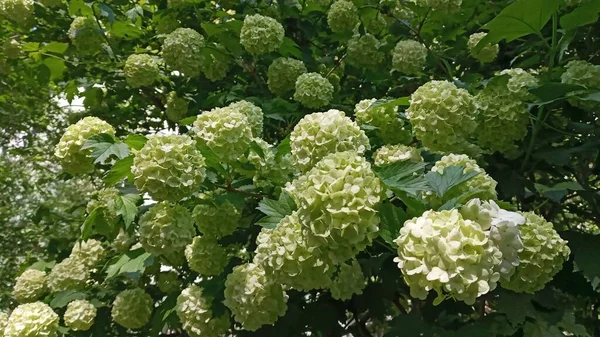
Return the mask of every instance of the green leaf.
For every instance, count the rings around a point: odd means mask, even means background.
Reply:
[[[45,271],[53,268],[56,263],[55,261],[48,261],[50,262],[42,261],[37,261],[28,267],[27,269],[33,269],[43,271]]]
[[[284,140],[281,141],[277,147],[276,152],[276,159],[277,161],[281,160],[282,157],[290,153],[291,153],[291,148],[290,139],[288,135]]]
[[[557,11],[563,0],[517,0],[503,9],[496,17],[482,27],[489,31],[486,37],[482,39],[476,47],[476,51],[489,44],[495,44],[504,39],[509,42],[521,37],[531,34],[539,34],[551,17],[553,13]]]
[[[86,299],[87,295],[84,293],[73,290],[66,290],[56,294],[50,303],[51,308],[62,308],[66,306],[70,302],[74,300]]]
[[[560,19],[560,24],[562,28],[568,30],[576,28],[582,26],[595,23],[598,19],[598,14],[600,11],[600,1],[589,1],[589,2],[582,4],[569,13],[564,15]]]
[[[386,242],[391,245],[396,245],[393,241],[399,236],[399,232],[405,221],[409,219],[408,214],[401,208],[396,206],[389,202],[383,202],[379,207],[379,216],[381,220],[380,229],[380,235]]]
[[[540,105],[548,104],[559,100],[566,99],[568,94],[572,92],[586,90],[587,88],[583,86],[578,85],[561,83],[553,82],[549,82],[535,88],[528,90],[539,99],[536,103]]]
[[[110,31],[112,35],[116,37],[121,38],[128,40],[137,39],[143,35],[143,31],[135,25],[128,21],[117,21],[112,24]]]
[[[122,179],[127,178],[132,181],[133,177],[131,170],[133,163],[134,156],[132,155],[127,157],[116,161],[104,178],[105,183],[110,186],[114,185],[122,180]]]
[[[51,57],[46,57],[48,58],[44,58],[44,63],[48,68],[50,71],[50,78],[53,79],[57,79],[62,78],[63,74],[66,69],[66,68],[65,64],[63,60]]]
[[[250,144],[250,149],[256,153],[261,157],[259,158],[265,158],[265,154],[262,147],[259,145],[257,141],[253,140]]]
[[[278,51],[282,56],[287,57],[292,56],[298,59],[302,59],[302,52],[297,44],[291,39],[287,37],[284,37],[283,41]]]
[[[598,256],[600,256],[600,236],[569,231],[567,232],[559,233],[563,238],[567,240],[572,253],[576,270],[581,272],[590,283],[593,289],[596,290],[600,284],[600,263],[598,263]]]
[[[110,237],[112,230],[111,225],[106,221],[102,215],[102,212],[99,212],[97,207],[90,213],[84,222],[81,227],[81,240],[87,240],[91,236],[95,234],[100,234],[106,237]]]
[[[537,183],[534,184],[537,191],[541,193],[544,196],[554,201],[560,201],[563,197],[567,195],[569,190],[576,191],[583,190],[583,187],[579,183],[571,181],[573,182],[562,182],[555,185],[551,187],[541,184]]]
[[[293,213],[297,208],[296,204],[289,194],[284,190],[283,190],[278,200],[275,200],[264,198],[260,201],[257,209],[268,216],[259,220],[256,224],[260,226],[269,228],[273,228],[279,223],[281,219]]]
[[[132,274],[133,278],[138,278],[135,276],[144,272],[145,268],[153,264],[155,258],[149,253],[145,252],[125,263],[119,270],[119,274]]]
[[[34,52],[39,50],[40,44],[39,42],[27,42],[22,45],[22,51],[27,52]]]
[[[536,316],[536,311],[532,303],[532,296],[527,294],[519,294],[506,290],[502,290],[496,300],[492,303],[492,307],[507,317],[512,326],[520,326],[528,317],[535,318]]]
[[[182,126],[189,125],[193,124],[196,120],[197,118],[197,116],[192,116],[185,118],[179,121],[178,124]]]
[[[109,279],[115,276],[119,273],[120,268],[129,261],[132,259],[126,254],[123,254],[113,263],[106,268],[106,275],[107,273],[106,279]]]
[[[581,96],[578,96],[579,99],[587,101],[593,101],[600,102],[600,92],[595,92],[597,93],[593,93]]]
[[[380,108],[389,109],[387,108],[392,108],[398,106],[409,106],[410,104],[410,97],[406,96],[408,97],[403,97],[396,99],[380,99],[372,103],[369,107],[369,109]]]
[[[69,3],[69,13],[72,17],[81,16],[92,17],[94,16],[93,11],[90,6],[93,3],[87,4],[82,0],[70,0]]]
[[[215,23],[203,22],[205,23],[201,23],[201,26],[208,38],[217,35],[221,33],[223,29],[223,25],[213,24]]]
[[[431,324],[424,321],[421,316],[411,313],[409,314],[402,314],[395,317],[389,322],[390,330],[383,337],[397,337],[401,336],[406,337],[429,336],[434,336],[434,326]]]
[[[402,191],[414,196],[421,191],[426,190],[427,186],[427,182],[423,176],[423,171],[426,164],[422,162],[418,163],[407,161],[400,161],[386,166],[374,168],[375,173],[381,180],[384,185],[394,191]]]
[[[93,163],[103,163],[113,155],[119,159],[123,159],[129,156],[129,151],[128,146],[124,143],[116,143],[114,137],[110,135],[106,134],[100,134],[88,138],[82,147],[82,150],[87,149],[92,149],[91,157],[95,159]]]
[[[118,195],[115,202],[117,209],[117,215],[121,215],[125,225],[126,230],[134,220],[137,214],[138,210],[137,204],[141,199],[140,195],[135,194]]]
[[[108,22],[112,24],[115,20],[115,16],[113,11],[110,6],[104,3],[98,3],[97,5],[100,11],[100,16],[106,17],[108,21]]]
[[[478,174],[477,172],[464,173],[464,167],[456,166],[452,166],[445,168],[442,174],[435,172],[431,171],[426,174],[425,177],[428,183],[431,188],[440,198],[444,196],[448,190],[472,178]]]
[[[55,42],[51,42],[43,47],[42,50],[44,52],[49,52],[59,54],[64,54],[70,45],[67,43]]]
[[[126,144],[131,148],[136,150],[140,150],[146,143],[148,139],[145,136],[136,134],[130,134],[126,136],[126,138],[122,141]]]
[[[223,176],[227,176],[228,174],[221,163],[220,157],[216,154],[208,147],[199,143],[198,147],[200,151],[205,159],[206,166],[215,170]]]

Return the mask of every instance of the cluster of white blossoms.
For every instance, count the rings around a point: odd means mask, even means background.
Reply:
[[[220,274],[225,268],[230,258],[228,249],[219,245],[216,238],[207,236],[198,236],[193,239],[192,243],[186,246],[185,251],[185,256],[190,268],[202,276],[212,276]]]
[[[89,330],[94,323],[95,318],[97,313],[96,307],[91,303],[85,300],[76,300],[69,303],[63,317],[66,326],[74,330],[81,331],[85,331]]]
[[[112,305],[111,315],[114,322],[128,329],[138,329],[147,324],[150,320],[154,305],[153,301],[150,295],[143,290],[138,288],[123,291],[117,295]]]
[[[165,114],[168,119],[174,122],[178,122],[182,119],[186,117],[188,111],[189,101],[184,98],[178,96],[176,91],[172,91],[167,96],[166,109]]]
[[[104,134],[114,135],[115,131],[111,125],[96,117],[85,117],[74,124],[69,126],[61,138],[55,149],[55,154],[65,171],[71,174],[75,174],[88,173],[93,171],[94,167],[93,161],[91,157],[91,149],[82,150],[82,147],[85,143],[87,139],[95,135]]]
[[[121,228],[112,243],[113,248],[118,252],[127,252],[133,243],[134,243],[131,236],[124,230]]]
[[[102,245],[100,241],[93,239],[89,239],[86,241],[80,241],[76,242],[71,252],[70,257],[80,262],[87,267],[92,269],[104,258],[105,254],[105,250]]]
[[[104,188],[95,192],[92,199],[87,203],[86,208],[87,213],[90,214],[95,210],[109,223],[114,224],[118,219],[116,202],[115,201],[119,194],[119,192],[116,188],[112,187],[107,187],[109,188]]]
[[[284,35],[284,28],[278,21],[270,17],[254,14],[256,15],[247,15],[244,20],[240,35],[240,42],[247,52],[254,55],[260,55],[274,51],[280,47],[283,41]]]
[[[5,337],[56,337],[59,329],[59,317],[47,304],[40,302],[34,302],[17,306],[12,312],[6,323],[3,335]]]
[[[51,293],[56,293],[67,290],[79,290],[84,288],[89,278],[90,270],[79,260],[69,257],[54,266],[46,278],[47,285]]]
[[[362,100],[354,106],[355,120],[358,125],[362,127],[367,125],[376,128],[375,133],[380,140],[387,144],[407,143],[411,141],[412,137],[411,133],[408,129],[408,123],[401,119],[397,106],[391,107],[370,107],[378,100],[374,98]]]
[[[134,88],[146,87],[152,85],[155,81],[159,74],[159,68],[158,64],[154,58],[147,54],[132,54],[127,59],[123,70],[127,83]]]
[[[274,60],[269,67],[267,73],[267,84],[270,91],[278,96],[285,97],[289,95],[294,91],[297,78],[308,71],[303,61],[290,58],[281,57]]]
[[[152,135],[141,150],[137,151],[133,161],[132,172],[135,178],[135,185],[141,192],[147,192],[154,200],[164,200],[176,202],[198,190],[205,177],[205,160],[201,153],[196,147],[196,141],[185,135]]]
[[[72,22],[68,31],[68,35],[72,43],[82,55],[90,55],[94,54],[102,49],[104,34],[103,30],[94,19],[93,17],[76,17]]]
[[[375,151],[373,155],[374,165],[377,166],[383,166],[398,162],[406,161],[417,162],[422,162],[423,159],[420,153],[420,150],[414,147],[405,145],[384,145]]]
[[[482,63],[488,63],[493,61],[496,57],[499,51],[499,44],[484,45],[481,49],[477,50],[475,48],[483,38],[487,37],[487,33],[480,32],[470,35],[467,45],[471,56],[478,60]]]
[[[392,69],[399,71],[401,73],[409,75],[415,75],[421,73],[426,64],[428,52],[427,48],[420,42],[412,40],[400,40],[392,51]]]
[[[261,137],[263,130],[263,118],[264,120],[262,109],[254,104],[245,100],[241,100],[230,104],[227,107],[238,113],[245,115],[250,125],[253,137]]]
[[[314,113],[304,116],[296,125],[290,135],[290,140],[292,159],[294,164],[301,172],[305,172],[309,170],[324,157],[331,153],[353,150],[359,153],[363,153],[370,149],[369,140],[363,130],[361,130],[357,124],[349,118],[345,116],[344,112],[332,109],[325,112]]]
[[[503,75],[508,75],[509,78],[506,87],[514,96],[523,100],[531,95],[528,90],[538,85],[539,80],[536,77],[534,71],[527,71],[523,69],[519,68],[513,68],[511,69],[505,69],[496,74],[500,76]]]
[[[183,329],[192,337],[215,337],[224,335],[230,327],[229,312],[218,317],[214,317],[211,308],[211,304],[213,299],[203,294],[203,289],[195,285],[192,285],[183,290],[177,299],[177,314],[181,322]]]
[[[204,38],[201,34],[190,28],[178,28],[165,37],[162,46],[162,57],[167,67],[172,70],[180,72],[189,77],[194,77],[199,75],[201,71],[201,67],[203,59],[202,55],[202,51],[205,46]]]
[[[308,108],[319,108],[328,105],[333,98],[334,88],[332,84],[328,80],[328,79],[317,73],[304,73],[297,77],[295,84],[295,92],[292,98]]]
[[[195,235],[194,221],[189,211],[184,206],[163,201],[154,205],[145,213],[139,218],[139,228],[140,242],[142,246],[146,251],[155,255],[161,255],[183,250],[185,246],[192,242]]]
[[[382,44],[375,36],[369,33],[363,34],[365,35],[356,34],[348,41],[347,46],[346,61],[347,59],[348,64],[361,68],[377,67],[383,60],[385,55],[379,49]]]
[[[580,85],[587,87],[589,89],[600,89],[600,66],[592,64],[588,62],[580,60],[575,60],[569,62],[565,67],[565,71],[561,76],[561,83]],[[600,105],[598,102],[591,100],[590,101],[582,100],[575,97],[569,99],[569,103],[587,111],[596,111]],[[574,92],[573,94],[578,94],[578,92]]]
[[[331,286],[331,294],[334,299],[347,300],[356,294],[362,294],[363,290],[366,286],[366,279],[358,262],[356,259],[352,259],[350,264],[342,263],[339,268],[339,271],[334,280]]]
[[[330,28],[334,33],[342,33],[351,32],[359,22],[358,10],[352,1],[344,0],[336,0],[331,6],[328,12],[327,17],[327,21]]]
[[[26,269],[21,275],[16,278],[12,293],[14,299],[21,303],[33,302],[43,296],[47,293],[46,278],[46,272],[34,269]]]
[[[192,214],[197,227],[205,236],[209,236],[219,238],[232,234],[240,225],[241,213],[231,202],[227,201],[220,204],[200,204],[194,207]]]

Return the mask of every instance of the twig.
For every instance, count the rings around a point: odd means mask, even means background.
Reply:
[[[93,14],[95,20],[99,28],[102,32],[102,35],[108,46],[111,50],[111,51],[113,58],[117,58],[116,53],[115,55],[115,50],[112,46],[108,38],[105,33],[101,23],[97,15],[96,10],[94,7],[94,5],[91,6],[91,7]]]
[[[218,186],[216,187],[222,188],[227,191],[230,192],[246,196],[251,197],[257,198],[261,198],[265,196],[264,194],[256,193],[249,192],[237,189],[232,186],[230,185],[232,184],[229,184],[225,186]]]
[[[328,78],[341,64],[347,55],[348,54],[344,54],[338,61],[331,70],[327,73],[325,77]]]

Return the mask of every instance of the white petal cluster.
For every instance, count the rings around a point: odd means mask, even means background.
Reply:
[[[292,158],[295,166],[302,172],[306,172],[325,156],[331,153],[354,150],[359,153],[363,153],[370,149],[369,140],[363,130],[354,122],[341,111],[332,109],[325,112],[314,113],[304,116],[296,125],[290,135],[291,150]]]
[[[204,37],[193,29],[187,28],[178,28],[165,37],[162,47],[162,57],[166,65],[172,70],[180,72],[189,77],[195,77],[200,74],[203,59],[202,50],[205,46]]]
[[[279,317],[284,315],[287,310],[287,295],[284,291],[280,283],[273,281],[261,266],[251,263],[235,267],[232,272],[227,277],[225,284],[225,298],[224,303],[229,309],[233,315],[235,320],[241,324],[245,330],[254,331],[264,325],[275,323]]]
[[[104,188],[95,192],[92,199],[87,203],[86,208],[87,213],[90,214],[95,210],[108,222],[112,224],[116,223],[118,219],[117,211],[117,207],[115,201],[119,194],[119,190],[113,187],[107,187],[109,188]]]
[[[362,127],[366,125],[376,127],[375,133],[379,139],[388,144],[408,143],[412,140],[412,136],[409,130],[407,130],[408,125],[400,117],[397,106],[393,107],[370,107],[377,101],[375,98],[362,100],[355,105],[355,119],[357,124]]]
[[[47,304],[40,302],[18,305],[12,312],[6,325],[3,336],[8,337],[56,337],[59,326],[59,317]]]
[[[562,268],[563,263],[567,260],[570,254],[570,250],[566,241],[562,239],[553,227],[553,224],[532,212],[521,213],[525,218],[525,224],[520,226],[520,234],[524,248],[519,254],[520,263],[515,272],[512,276],[509,281],[502,281],[502,287],[516,292],[534,293],[542,289]]]
[[[0,332],[4,333],[6,326],[8,322],[9,316],[6,312],[0,311]]]
[[[254,55],[259,55],[271,52],[277,50],[282,44],[285,32],[283,26],[276,20],[270,17],[255,14],[246,16],[240,34],[240,42],[245,49],[245,50]]]
[[[483,38],[487,37],[487,33],[483,32],[478,32],[470,35],[467,45],[471,56],[478,60],[482,63],[488,63],[493,61],[496,57],[499,51],[499,44],[486,45],[478,51],[475,50],[475,48]]]
[[[174,122],[178,122],[182,119],[186,117],[188,111],[189,101],[184,98],[179,97],[175,91],[168,93],[167,99],[166,110],[166,115],[168,119]]]
[[[347,46],[346,60],[349,64],[359,68],[372,68],[378,66],[383,61],[384,53],[378,50],[382,44],[375,36],[369,33],[362,35],[356,34],[348,41]]]
[[[424,161],[420,153],[420,150],[414,147],[405,145],[384,145],[376,151],[373,156],[375,166],[383,166],[402,161],[420,162]]]
[[[324,77],[317,73],[304,73],[297,77],[295,84],[295,92],[293,96],[294,100],[309,108],[319,108],[328,105],[333,98],[334,89],[332,84]]]
[[[505,69],[498,73],[498,75],[508,75],[509,77],[508,83],[506,87],[510,92],[521,99],[527,98],[530,94],[527,90],[538,85],[539,80],[536,78],[534,73],[530,71],[526,71],[520,68],[513,68],[511,69]]]
[[[72,22],[68,31],[68,35],[72,43],[82,55],[92,55],[102,50],[102,45],[104,41],[104,33],[103,29],[99,27],[93,17],[76,17]]]
[[[67,258],[54,266],[46,279],[47,285],[49,289],[52,293],[56,293],[67,290],[78,290],[84,288],[89,277],[89,270],[82,262],[72,258]]]
[[[240,113],[246,116],[249,124],[250,124],[253,137],[261,137],[263,130],[263,112],[261,108],[250,102],[244,100],[240,100],[242,101],[234,102],[227,107],[238,113]]]
[[[153,199],[175,202],[190,196],[199,189],[205,177],[205,160],[201,153],[196,147],[196,141],[186,135],[152,135],[141,150],[137,151],[133,161],[132,172],[135,178],[135,185],[141,192],[147,192]]]
[[[274,60],[269,67],[267,73],[267,84],[270,91],[278,96],[285,97],[289,96],[294,89],[297,78],[301,75],[307,72],[307,68],[302,61],[291,58],[280,57]]]
[[[186,208],[182,206],[164,201],[154,205],[145,213],[140,217],[139,224],[139,228],[140,242],[143,248],[148,252],[155,255],[160,255],[170,253],[177,251],[182,251],[187,244],[191,243],[195,233],[192,216]]]
[[[331,294],[334,299],[343,300],[348,300],[354,295],[362,294],[363,290],[366,286],[367,282],[359,263],[355,258],[349,263],[344,263],[340,265],[338,274],[336,276],[331,286]]]
[[[151,296],[142,289],[137,288],[125,290],[118,294],[112,305],[111,315],[114,322],[128,329],[138,329],[149,323],[154,306]]]
[[[330,28],[334,33],[340,33],[351,32],[359,22],[358,10],[352,1],[344,0],[336,0],[331,6],[328,12],[327,17],[327,21]]]
[[[79,174],[92,172],[94,167],[93,161],[91,157],[91,149],[81,150],[82,147],[88,138],[102,133],[114,135],[115,131],[111,125],[96,117],[85,117],[74,124],[69,126],[61,138],[55,149],[55,154],[65,171],[71,174]]]
[[[591,89],[600,89],[600,66],[592,64],[588,62],[579,60],[569,61],[565,67],[565,71],[561,76],[561,82],[568,84],[581,85]],[[569,103],[587,111],[596,111],[600,106],[600,102],[581,100],[576,97],[569,99]],[[571,94],[579,94],[575,92]]]
[[[86,241],[82,241],[76,242],[71,252],[70,257],[80,262],[89,268],[94,268],[104,258],[105,254],[105,250],[102,245],[100,241],[93,239],[89,239]]]
[[[408,39],[410,40],[400,40],[392,51],[392,68],[404,74],[411,75],[416,75],[422,72],[426,65],[428,52],[427,48],[420,42]]]
[[[469,137],[476,129],[476,120],[474,99],[465,89],[457,88],[454,84],[447,81],[438,81],[434,80],[427,83],[418,88],[411,96],[409,107],[406,111],[406,115],[409,119],[413,127],[413,133],[423,144],[433,152],[444,153],[455,151],[469,153],[475,151],[469,141]]]
[[[159,69],[158,64],[153,57],[147,54],[132,54],[127,59],[123,70],[127,83],[133,88],[147,87],[154,83],[159,74]]]
[[[283,218],[274,229],[263,228],[256,239],[257,246],[253,262],[261,266],[279,282],[293,289],[307,291],[314,289],[330,288],[335,267],[322,250],[310,244],[306,238],[303,227],[299,221],[297,212]]]
[[[216,108],[199,115],[193,124],[195,133],[198,141],[210,148],[213,152],[223,160],[227,162],[238,160],[245,152],[249,147],[252,137],[252,127],[246,115],[235,110],[230,107]]]
[[[383,191],[380,181],[371,169],[370,163],[356,151],[335,152],[326,156],[309,171],[292,182],[286,188],[294,198],[298,207],[298,217],[306,230],[306,234],[313,245],[321,246],[328,251],[329,257],[335,263],[341,263],[351,258],[371,244],[373,238],[377,236],[379,220],[376,209],[381,199]]]
[[[94,305],[89,302],[85,300],[74,300],[67,305],[67,308],[63,317],[66,326],[74,330],[79,331],[85,331],[89,330],[94,323],[95,318],[97,313],[97,310]]]
[[[229,253],[227,249],[218,244],[217,239],[209,236],[198,236],[193,239],[192,243],[186,246],[185,250],[185,254],[189,267],[200,275],[203,276],[212,276],[217,275],[223,272],[230,259]]]
[[[398,246],[398,256],[395,260],[403,273],[405,282],[409,285],[411,296],[425,300],[430,290],[434,290],[441,298],[450,297],[472,305],[477,297],[495,289],[500,276],[495,270],[502,257],[502,253],[492,244],[479,224],[470,220],[465,220],[457,210],[427,211],[421,216],[406,221],[400,231],[400,236],[394,241]]]
[[[226,201],[220,204],[198,204],[193,210],[193,217],[198,228],[205,236],[210,236],[216,238],[221,238],[231,234],[240,226],[241,213],[230,201]]]
[[[46,282],[46,274],[45,272],[33,269],[26,269],[21,275],[16,278],[12,293],[14,299],[21,303],[25,303],[34,301],[45,295],[47,291]]]
[[[230,327],[230,321],[228,315],[224,314],[218,317],[214,317],[211,308],[211,304],[213,299],[203,294],[203,289],[195,285],[192,285],[184,289],[177,299],[177,314],[185,331],[192,337],[216,337],[224,335]]]
[[[133,241],[129,234],[125,231],[125,230],[121,229],[120,230],[116,237],[113,241],[113,246],[117,252],[121,252],[121,253],[129,251],[129,249],[133,243]]]

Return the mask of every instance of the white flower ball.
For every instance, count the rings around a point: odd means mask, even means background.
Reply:
[[[417,163],[424,161],[420,153],[420,150],[414,147],[405,145],[384,145],[376,151],[373,156],[375,166],[383,166],[402,161],[409,161]]]
[[[93,268],[104,258],[105,254],[105,250],[102,246],[101,242],[93,239],[89,239],[86,241],[82,241],[76,242],[69,257],[80,262],[89,268]]]
[[[94,322],[96,316],[97,310],[94,305],[89,302],[85,300],[76,300],[69,303],[63,317],[66,326],[74,330],[79,331],[86,331],[90,329]]]
[[[139,230],[140,242],[143,248],[148,252],[155,255],[161,255],[183,250],[187,244],[191,243],[195,233],[192,216],[186,208],[182,206],[164,201],[154,205],[145,213],[139,218]]]
[[[195,285],[192,285],[184,289],[177,299],[177,314],[182,324],[184,330],[192,337],[213,337],[222,336],[226,334],[231,325],[228,312],[218,317],[214,317],[211,308],[212,298],[203,294],[203,289]]]
[[[246,151],[249,148],[252,137],[252,127],[246,115],[236,111],[229,106],[224,108],[216,108],[199,115],[193,125],[193,129],[195,133],[197,140],[208,147],[218,156],[226,162],[230,162],[238,160]]]
[[[296,79],[295,88],[295,92],[293,98],[296,101],[309,108],[319,108],[328,105],[333,98],[334,89],[332,84],[324,77],[317,73],[303,73]]]
[[[360,295],[366,286],[367,282],[359,263],[356,259],[352,259],[351,264],[344,263],[339,267],[339,271],[331,286],[331,294],[334,299],[343,300],[349,300],[354,295]]]
[[[16,278],[12,293],[14,299],[21,303],[33,302],[46,294],[47,290],[46,283],[46,274],[45,272],[33,269],[26,269],[21,275]]]
[[[399,71],[401,73],[409,75],[416,75],[422,72],[426,65],[428,52],[427,48],[419,42],[412,40],[400,40],[392,51],[392,69]]]
[[[245,49],[251,54],[255,55],[259,55],[271,52],[277,50],[282,44],[285,32],[283,26],[273,18],[257,14],[246,16],[240,34],[240,42]]]
[[[493,61],[496,57],[499,51],[499,44],[487,45],[476,52],[475,48],[479,43],[488,33],[481,32],[470,35],[467,45],[471,56],[478,60],[482,63],[488,63]]]
[[[187,77],[197,77],[201,72],[202,64],[203,60],[202,51],[205,46],[204,37],[193,29],[187,28],[177,28],[165,37],[162,47],[162,56],[166,65],[172,70],[183,73]]]
[[[336,0],[331,6],[328,12],[327,19],[328,24],[331,30],[335,33],[343,33],[352,31],[359,22],[358,10],[352,1],[344,0]]]
[[[186,246],[185,251],[185,256],[188,262],[189,267],[200,275],[203,276],[212,276],[217,275],[223,272],[229,261],[230,257],[228,250],[220,245],[215,238],[204,236],[198,236],[193,239],[192,243]]]
[[[150,320],[154,305],[152,297],[140,288],[125,290],[118,294],[112,305],[111,315],[114,322],[128,329],[138,329],[147,324]]]
[[[53,267],[46,279],[47,285],[52,294],[67,290],[79,290],[84,288],[89,277],[90,271],[82,262],[72,258],[67,258],[62,261]]]
[[[123,70],[127,83],[133,88],[147,87],[154,83],[159,74],[159,68],[158,64],[153,57],[147,54],[132,54],[127,59]]]
[[[279,96],[286,97],[294,90],[296,81],[299,76],[307,72],[307,68],[302,61],[289,58],[280,57],[274,60],[269,67],[267,73],[267,84],[271,92]]]
[[[40,302],[18,305],[12,312],[4,330],[4,337],[56,337],[59,326],[59,317],[47,304]]]

